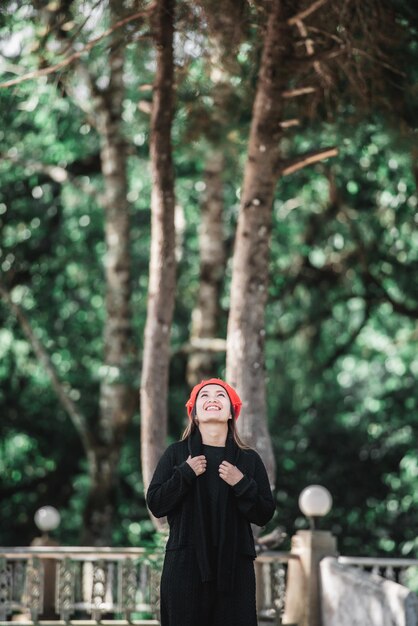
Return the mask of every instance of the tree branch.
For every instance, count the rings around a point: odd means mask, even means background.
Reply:
[[[281,122],[280,123],[280,127],[284,129],[300,125],[300,120],[296,118],[292,118],[290,119],[284,120]]]
[[[328,158],[338,156],[338,149],[335,147],[330,147],[315,151],[308,152],[303,155],[301,155],[294,159],[284,163],[281,170],[281,175],[289,175],[305,167],[324,160]]]
[[[306,86],[308,87],[303,87],[297,88],[290,90],[283,91],[281,95],[284,98],[289,99],[294,97],[298,97],[304,95],[316,92],[317,88],[310,86]]]
[[[332,311],[334,306],[339,303],[345,303],[353,297],[353,294],[349,293],[343,293],[337,298],[335,298],[332,302],[328,303],[321,309],[311,316],[309,314],[305,317],[298,320],[293,326],[293,327],[286,330],[276,330],[275,332],[268,335],[269,339],[273,338],[277,340],[284,341],[288,340],[292,338],[303,330],[308,331],[312,328],[316,330],[322,322],[332,317]]]
[[[61,185],[67,182],[72,184],[100,204],[101,200],[98,190],[91,184],[80,181],[78,177],[72,174],[65,168],[60,166],[41,163],[37,161],[27,160],[27,161],[5,155],[0,155],[0,160],[9,161],[28,169],[32,172],[43,174],[47,176],[55,182]]]
[[[115,31],[130,22],[146,16],[152,13],[155,7],[155,4],[151,4],[146,11],[141,11],[120,20],[111,27],[106,30],[99,36],[89,42],[80,50],[74,52],[64,59],[52,66],[50,66],[27,73],[17,78],[0,83],[0,88],[4,88],[12,86],[34,78],[49,75],[71,64],[93,48],[102,40],[110,35]]]
[[[418,307],[411,307],[403,303],[398,301],[394,298],[390,294],[384,287],[377,277],[373,275],[367,267],[366,272],[367,278],[377,287],[382,294],[384,299],[388,301],[396,312],[402,315],[405,315],[414,319],[418,319]]]
[[[418,307],[409,306],[402,302],[397,301],[385,288],[379,278],[372,273],[369,267],[369,264],[366,245],[364,243],[358,228],[353,221],[349,221],[350,229],[359,247],[359,256],[362,269],[362,274],[365,281],[370,283],[377,287],[380,297],[391,304],[395,312],[413,319],[418,319]]]
[[[226,352],[226,340],[219,338],[208,338],[196,337],[190,339],[190,341],[185,344],[179,349],[175,353],[188,354],[197,353],[195,352],[211,353]]]
[[[325,49],[320,52],[298,58],[294,63],[295,68],[301,69],[305,69],[309,66],[313,66],[315,70],[316,64],[333,59],[346,54],[347,50],[345,47],[330,46],[329,48]],[[328,84],[330,84],[328,80]]]
[[[36,356],[41,364],[43,365],[48,376],[61,404],[69,416],[81,439],[84,448],[87,455],[91,447],[91,438],[89,433],[84,415],[80,413],[69,393],[69,388],[60,380],[56,369],[52,362],[50,357],[45,348],[37,337],[27,317],[20,306],[14,302],[10,293],[0,280],[0,296],[8,307],[15,315]]]
[[[287,20],[288,25],[294,25],[310,15],[317,10],[322,6],[328,2],[328,0],[316,0],[312,5],[295,15]]]
[[[375,63],[384,67],[394,73],[397,74],[403,78],[406,78],[407,74],[390,64],[374,56],[359,48],[353,48],[352,50],[353,54],[357,54],[363,56],[368,59]]]
[[[304,39],[305,48],[309,57],[314,57],[315,53],[313,42],[308,36],[307,30],[301,18],[296,21],[296,25],[299,32]],[[327,86],[330,86],[331,80],[329,76],[323,68],[318,60],[314,60],[313,63],[314,70]]]
[[[346,353],[347,349],[353,344],[366,324],[369,318],[370,312],[370,304],[366,301],[366,306],[363,318],[357,328],[351,333],[346,341],[340,345],[336,347],[334,352],[325,362],[322,366],[323,370],[329,369],[337,360],[341,356]]]
[[[71,33],[71,37],[68,44],[60,53],[60,55],[64,55],[71,51],[77,37],[82,31],[86,24],[94,13],[97,7],[101,4],[102,0],[97,0],[94,5],[90,9],[89,13],[87,16],[78,27],[76,30]],[[66,21],[68,21],[68,16],[65,16],[59,24],[55,27],[61,30]]]

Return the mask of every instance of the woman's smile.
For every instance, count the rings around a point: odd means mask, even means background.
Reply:
[[[218,404],[210,403],[206,403],[203,408],[207,411],[219,411],[221,410],[221,406],[218,405]]]

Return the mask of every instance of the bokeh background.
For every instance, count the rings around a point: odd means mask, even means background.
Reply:
[[[308,30],[296,32],[288,65],[278,68],[292,88],[298,71],[298,52],[310,38],[319,70],[314,92],[287,101],[286,117],[293,120],[281,137],[281,155],[288,160],[332,145],[339,154],[278,178],[273,205],[265,347],[268,426],[277,466],[276,486],[277,512],[268,529],[280,524],[289,535],[308,524],[297,507],[298,494],[308,483],[321,483],[330,490],[335,504],[323,525],[336,534],[342,554],[416,556],[418,516],[418,392],[418,236],[416,138],[417,112],[417,9],[407,2],[382,2],[368,6],[347,0],[338,4],[339,20],[327,4],[302,22]],[[124,53],[119,124],[126,161],[126,195],[130,220],[128,244],[131,261],[131,351],[128,381],[138,403],[124,431],[113,479],[111,544],[116,545],[152,545],[157,536],[145,506],[140,455],[140,422],[139,395],[147,302],[151,233],[150,119],[156,63],[151,14],[103,35],[112,25],[112,12],[107,1],[29,2],[4,1],[0,10],[0,83],[18,79],[18,83],[0,88],[0,510],[0,545],[26,545],[37,535],[32,516],[41,505],[53,505],[61,512],[61,523],[54,536],[64,545],[76,545],[81,538],[91,479],[85,443],[58,390],[67,394],[92,433],[100,429],[100,389],[110,367],[105,357],[106,287],[106,184],[100,155],[102,142],[99,118],[88,85],[111,98],[109,58],[115,46]],[[237,2],[234,10],[208,2],[177,2],[174,44],[176,98],[172,130],[175,196],[177,280],[171,338],[168,405],[168,442],[178,440],[185,425],[192,318],[202,280],[199,226],[208,186],[208,163],[214,154],[223,155],[220,176],[224,257],[219,284],[216,338],[226,338],[235,232],[264,31],[270,8],[269,2]],[[98,42],[65,66],[45,75],[41,72],[98,38]],[[120,20],[148,8],[147,3],[119,2]],[[211,353],[212,373],[225,376],[225,351]]]

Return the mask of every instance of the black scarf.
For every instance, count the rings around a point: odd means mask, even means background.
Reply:
[[[207,519],[204,495],[201,482],[198,476],[196,482],[194,508],[195,513],[194,528],[194,535],[196,554],[203,582],[212,580],[216,577],[219,592],[228,595],[232,592],[234,583],[237,547],[237,515],[233,500],[233,496],[230,492],[231,488],[224,480],[220,479],[219,494],[219,538],[217,572],[213,571],[209,556],[213,546],[209,545],[209,540],[206,530],[205,520]],[[225,451],[225,460],[236,466],[240,450],[233,437],[232,433],[228,429]],[[203,454],[203,445],[200,431],[197,427],[188,439],[188,449],[192,457]]]

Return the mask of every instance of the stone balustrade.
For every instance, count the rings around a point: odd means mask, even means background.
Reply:
[[[418,626],[418,598],[415,593],[406,587],[396,582],[354,566],[354,563],[349,564],[342,562],[343,558],[327,557],[320,562],[322,626],[351,626],[355,625],[368,626]],[[378,559],[369,559],[368,566],[383,566]]]
[[[402,558],[386,558],[346,556],[340,556],[338,559],[339,563],[346,565],[350,565],[373,574],[377,574],[385,578],[399,583],[418,593],[418,559]]]
[[[68,624],[80,626],[93,626],[99,622],[104,626],[159,626],[159,584],[163,553],[149,552],[140,548],[103,548],[31,547],[27,548],[0,548],[0,626],[10,626],[10,621],[19,621],[19,626],[64,626]],[[418,626],[418,560],[406,559],[382,559],[359,557],[336,557],[334,545],[323,531],[299,531],[292,541],[292,553],[262,550],[255,561],[257,584],[257,609],[260,625],[329,626]]]
[[[10,626],[11,621],[19,621],[19,626],[32,626],[40,621],[43,626],[60,626],[77,623],[77,626],[91,626],[98,622],[111,626],[121,626],[131,624],[138,626],[158,626],[159,608],[159,583],[163,553],[149,553],[139,548],[30,547],[24,548],[0,548],[0,626]],[[280,624],[285,602],[287,572],[289,560],[299,558],[288,553],[267,550],[260,553],[255,562],[257,581],[257,607],[260,623]]]
[[[124,549],[104,548],[70,548],[32,547],[28,548],[0,548],[0,624],[10,624],[10,620],[19,621],[20,626],[46,620],[50,623],[69,623],[76,620],[79,625],[105,620],[112,624],[132,623],[139,625],[158,626],[158,592],[162,554],[148,553],[143,549],[128,548]]]

